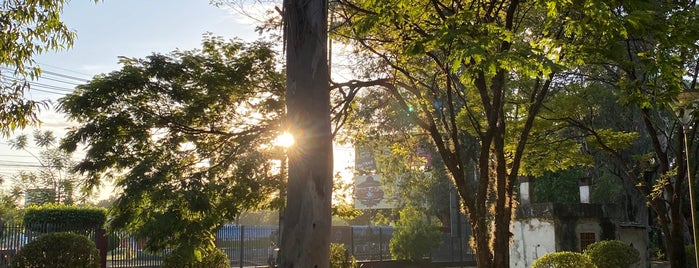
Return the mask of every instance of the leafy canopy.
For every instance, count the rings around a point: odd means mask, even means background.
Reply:
[[[277,191],[280,180],[273,157],[280,150],[271,145],[279,130],[284,111],[283,88],[284,79],[270,44],[261,42],[247,44],[237,40],[226,41],[206,34],[202,50],[176,51],[166,55],[154,54],[144,59],[121,58],[122,69],[97,77],[71,94],[59,100],[60,110],[80,125],[68,132],[61,145],[65,150],[74,151],[80,143],[86,146],[86,156],[77,164],[77,170],[88,175],[89,185],[99,186],[103,179],[113,179],[121,194],[112,207],[111,227],[134,232],[137,237],[147,238],[145,248],[152,251],[174,246],[176,253],[199,261],[213,246],[215,232],[222,223],[233,221],[243,210],[262,207],[270,202],[271,193]]]
[[[16,76],[34,78],[40,76],[40,69],[33,67],[33,58],[38,54],[51,50],[60,50],[72,46],[75,38],[75,32],[71,31],[60,19],[61,14],[65,0],[42,1],[38,0],[13,0],[0,2],[0,28],[3,32],[0,36],[0,63],[3,67],[0,73],[5,77],[11,77],[4,74],[9,72]],[[47,103],[24,98],[24,92],[30,87],[28,82],[15,79],[0,79],[0,134],[7,137],[11,131],[17,128],[23,128],[30,124],[37,122],[36,112],[41,108],[45,108]]]

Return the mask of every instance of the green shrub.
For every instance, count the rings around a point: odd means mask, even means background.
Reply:
[[[85,236],[71,233],[60,232],[41,235],[21,248],[17,255],[13,259],[13,267],[73,267],[96,268],[100,267],[99,260],[99,253],[94,243],[90,239]]]
[[[633,247],[619,240],[607,240],[603,241],[599,241],[589,245],[584,251],[584,254],[587,255],[598,268],[624,268],[640,261],[639,252]]]
[[[532,268],[595,268],[595,266],[589,258],[589,257],[580,253],[574,252],[567,252],[558,252],[548,253],[537,259],[536,259],[532,265]]]
[[[225,252],[220,249],[214,249],[204,256],[203,256],[201,261],[194,261],[187,257],[182,254],[178,254],[177,252],[173,252],[167,255],[164,259],[161,265],[162,268],[226,268],[230,268],[230,261],[228,257]]]
[[[52,204],[46,204],[41,206],[31,206],[26,209],[23,218],[23,223],[29,230],[37,232],[50,232],[72,230],[77,228],[80,229],[102,227],[106,221],[106,210],[102,208],[88,207],[79,207],[70,205]]]
[[[343,244],[339,243],[331,243],[330,248],[330,258],[331,268],[352,268],[357,267],[356,259],[351,255],[349,253]]]
[[[389,244],[391,254],[398,260],[405,260],[416,261],[421,260],[423,256],[427,255],[432,249],[439,245],[440,241],[440,232],[438,226],[433,223],[428,222],[425,215],[416,209],[410,207],[402,209],[399,213],[400,218],[396,223],[397,227]]]

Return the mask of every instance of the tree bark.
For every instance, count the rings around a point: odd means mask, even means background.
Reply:
[[[288,191],[281,245],[281,267],[290,268],[315,267],[322,268],[329,267],[329,245],[331,220],[332,172],[332,141],[330,115],[329,78],[327,60],[327,2],[323,0],[284,0],[284,10],[287,80],[286,98],[289,132],[295,137],[295,144],[289,149]]]

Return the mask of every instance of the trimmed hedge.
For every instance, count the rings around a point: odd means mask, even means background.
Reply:
[[[589,245],[584,251],[584,254],[587,255],[598,268],[618,268],[622,267],[624,268],[640,261],[639,252],[632,246],[618,240],[607,240],[603,241],[599,241]]]
[[[90,207],[81,207],[69,205],[55,204],[47,204],[40,206],[31,206],[26,209],[23,218],[24,225],[32,231],[41,232],[45,232],[47,225],[54,227],[51,231],[59,231],[63,228],[70,228],[101,227],[105,224],[107,216],[106,210],[102,208]]]
[[[536,259],[532,265],[532,268],[595,268],[595,266],[592,262],[589,257],[580,253],[574,252],[568,252],[565,251],[561,252],[556,252],[548,253],[537,259]]]
[[[42,235],[23,246],[18,253],[13,259],[13,267],[73,267],[96,268],[100,267],[99,260],[99,253],[95,245],[91,240],[84,236],[72,233],[60,232]]]

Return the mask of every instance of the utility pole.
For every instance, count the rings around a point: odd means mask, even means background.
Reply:
[[[327,19],[328,5],[327,0],[284,0],[283,7],[287,76],[286,85],[287,121],[288,130],[294,137],[294,146],[288,151],[288,179],[287,198],[280,252],[281,256],[281,268],[329,268],[329,248],[331,221],[332,175],[333,170],[332,140],[330,116],[329,76],[327,52]]]

